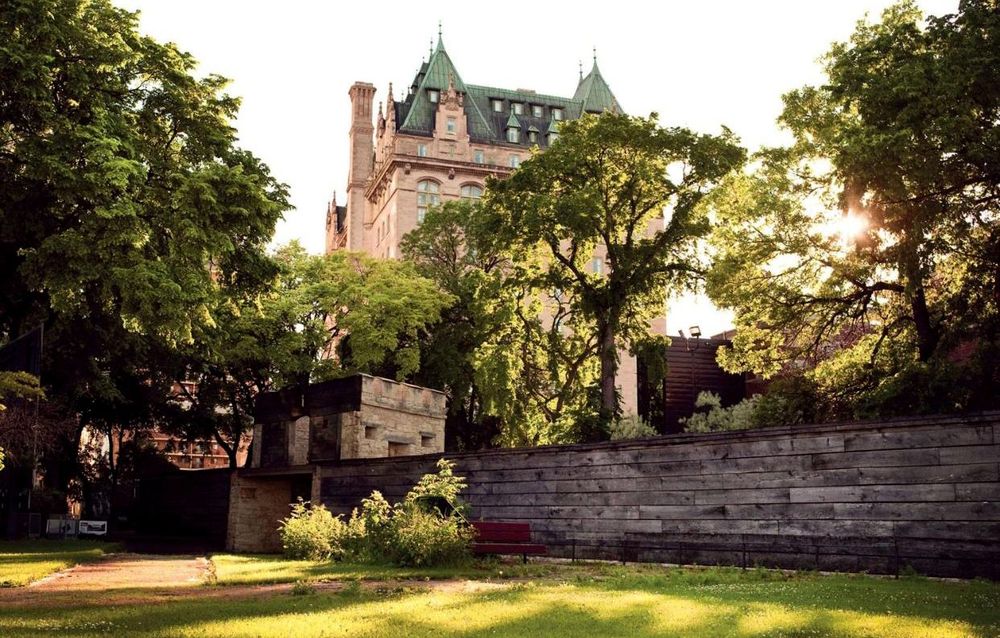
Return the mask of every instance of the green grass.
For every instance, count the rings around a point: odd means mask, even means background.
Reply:
[[[896,580],[870,577],[730,569],[694,569],[550,564],[536,567],[548,573],[528,581],[492,581],[467,588],[461,583],[428,583],[443,590],[412,588],[372,590],[355,582],[339,593],[300,587],[294,592],[241,593],[231,588],[195,588],[200,597],[142,597],[142,592],[86,594],[62,602],[35,601],[21,608],[0,605],[0,637],[13,638],[42,635],[167,637],[242,636],[571,636],[665,636],[731,637],[792,636],[988,637],[1000,635],[1000,584],[981,582],[944,582],[914,577]],[[314,571],[286,564],[281,579],[294,573],[322,577],[367,577],[374,574],[316,566]],[[233,557],[219,557],[222,574],[241,563]],[[274,559],[255,559],[257,567],[282,563]],[[473,571],[515,569],[520,567],[493,565]],[[400,571],[387,569],[396,578]]]
[[[33,541],[0,541],[0,587],[9,587],[22,586],[50,574],[77,564],[97,560],[105,554],[118,548],[115,544],[92,541],[62,540],[35,540]]]
[[[288,583],[303,581],[410,580],[416,579],[437,580],[457,578],[483,579],[494,578],[540,578],[558,574],[564,576],[578,571],[592,573],[596,566],[539,563],[517,564],[480,561],[464,567],[408,568],[362,564],[292,560],[273,555],[236,555],[225,554],[213,556],[214,574],[212,582],[221,585],[244,585]]]

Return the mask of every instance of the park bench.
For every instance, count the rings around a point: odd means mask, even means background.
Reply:
[[[520,555],[525,563],[528,555],[543,555],[547,553],[546,545],[532,543],[530,523],[515,523],[484,521],[471,521],[470,524],[475,530],[476,535],[472,545],[473,553],[479,555],[494,555],[505,554]]]

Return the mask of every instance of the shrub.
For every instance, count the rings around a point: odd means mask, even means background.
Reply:
[[[703,391],[699,393],[695,404],[696,408],[708,408],[708,411],[696,412],[690,417],[680,420],[687,432],[705,432],[732,431],[748,429],[755,427],[754,415],[759,398],[755,396],[744,400],[730,407],[723,408],[721,404],[721,398],[715,393]]]
[[[638,415],[628,415],[614,420],[611,424],[610,429],[610,436],[611,440],[625,440],[652,437],[657,435],[658,433],[652,426]]]
[[[393,519],[393,532],[394,540],[392,561],[402,566],[422,567],[431,566],[452,566],[466,562],[470,556],[470,545],[473,535],[472,531],[458,516],[441,516],[437,511],[429,512],[416,506],[411,502],[397,506]]]
[[[343,557],[342,540],[346,532],[345,525],[340,517],[334,517],[323,505],[313,506],[301,500],[293,506],[289,517],[281,521],[279,531],[285,556],[295,559],[324,560]]]

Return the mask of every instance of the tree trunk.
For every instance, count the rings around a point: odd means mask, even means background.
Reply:
[[[618,415],[618,400],[616,384],[616,376],[618,364],[618,354],[616,346],[614,330],[610,324],[604,324],[599,327],[600,343],[599,347],[600,365],[601,409],[603,418],[609,420]]]
[[[911,307],[917,335],[919,359],[922,362],[927,362],[935,352],[939,338],[938,332],[932,324],[926,301],[923,285],[917,285],[911,299]]]

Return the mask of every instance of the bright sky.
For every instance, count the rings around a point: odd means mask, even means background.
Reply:
[[[580,59],[587,73],[595,45],[601,70],[624,109],[635,116],[658,112],[662,124],[686,126],[702,132],[715,132],[725,123],[752,150],[784,139],[775,124],[783,92],[823,79],[816,61],[834,41],[847,39],[866,11],[875,20],[890,0],[698,0],[657,2],[620,0],[590,11],[586,2],[569,9],[565,3],[543,2],[528,6],[461,2],[382,2],[376,5],[309,0],[113,0],[121,7],[141,11],[141,30],[161,41],[173,41],[200,61],[202,73],[214,72],[233,79],[230,93],[244,98],[236,125],[243,146],[265,160],[279,180],[289,184],[293,209],[278,226],[276,243],[297,239],[312,252],[322,252],[326,203],[334,190],[344,194],[348,166],[349,86],[356,80],[372,82],[377,88],[376,100],[384,100],[389,81],[395,85],[397,97],[409,85],[442,20],[445,44],[464,82],[508,88],[526,88],[549,94],[571,96],[575,89]],[[698,323],[706,336],[730,326],[730,318],[703,299],[687,298],[671,303],[667,320],[670,334]],[[955,11],[958,0],[919,0],[919,5],[929,14],[940,15]]]

